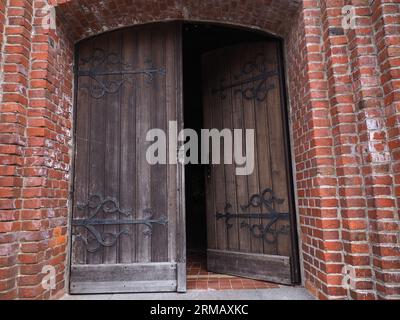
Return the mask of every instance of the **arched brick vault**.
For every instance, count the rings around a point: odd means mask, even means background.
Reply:
[[[0,298],[54,298],[66,291],[68,239],[69,193],[71,174],[73,79],[73,63],[74,43],[81,39],[107,30],[153,21],[176,20],[213,21],[259,29],[283,37],[285,45],[291,132],[301,244],[300,252],[306,287],[320,298],[394,298],[400,296],[399,209],[400,201],[400,77],[399,73],[400,39],[400,2],[391,0],[362,1],[358,0],[241,0],[196,1],[192,0],[55,0],[58,20],[56,31],[42,30],[39,9],[44,0],[0,0],[1,91],[0,100]],[[49,291],[42,290],[40,270],[49,263],[57,269],[57,289]],[[357,26],[354,30],[341,30],[343,5],[352,5],[356,8]],[[350,290],[343,287],[343,266],[352,267],[355,271]]]
[[[128,1],[108,0],[99,1],[81,0],[79,1],[58,1],[59,5],[58,12],[62,21],[68,22],[68,32],[76,39],[80,39],[90,35],[121,27],[156,21],[174,20],[178,19],[222,22],[258,28],[274,34],[282,35],[290,26],[289,20],[297,13],[301,0],[283,0],[279,1],[267,0],[240,1],[236,0],[204,0],[200,1],[180,0],[159,1],[137,0]]]

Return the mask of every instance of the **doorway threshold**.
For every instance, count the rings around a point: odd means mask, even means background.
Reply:
[[[283,287],[279,288],[259,289],[224,290],[210,290],[206,291],[196,290],[190,290],[186,293],[147,293],[125,294],[83,295],[65,295],[61,300],[153,300],[151,301],[164,300],[314,300],[314,296],[313,298],[304,287]]]

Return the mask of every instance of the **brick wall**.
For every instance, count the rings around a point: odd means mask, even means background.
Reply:
[[[73,69],[73,47],[75,42],[88,36],[120,27],[152,21],[179,19],[216,21],[257,28],[281,36],[285,43],[290,105],[290,116],[301,246],[300,250],[305,286],[320,299],[372,299],[400,297],[399,209],[400,201],[400,116],[400,1],[328,0],[252,0],[244,1],[226,0],[210,1],[164,0],[155,1],[135,0],[122,2],[115,0],[53,0],[57,7],[57,30],[42,29],[44,0],[0,0],[1,89],[0,100],[0,299],[15,298],[50,299],[62,295],[66,289],[68,239],[69,191],[71,178]],[[56,290],[45,290],[41,284],[43,266],[55,266],[57,277]],[[352,5],[356,18],[356,28],[342,29],[342,7]],[[344,286],[344,269],[352,273],[351,287]]]
[[[1,244],[0,255],[1,276],[0,289],[4,298],[14,298],[18,296],[19,235],[21,230],[20,219],[23,207],[22,194],[24,158],[24,148],[26,144],[25,130],[27,119],[28,93],[28,75],[31,45],[30,40],[32,13],[32,5],[30,1],[19,2],[15,1],[3,1],[5,6],[5,25],[3,32],[1,75],[2,83],[0,111],[1,122],[0,127],[1,136],[0,157],[1,172],[0,181],[0,221],[0,240]]]
[[[3,38],[4,33],[5,19],[6,1],[5,0],[1,0],[0,3],[0,46],[2,49],[3,43],[3,42],[4,36]],[[1,49],[1,53],[3,52]],[[0,61],[1,63],[1,59],[0,57]]]
[[[375,203],[370,203],[371,207],[369,214],[372,220],[372,230],[371,241],[373,256],[373,266],[375,270],[376,288],[380,297],[393,296],[399,297],[400,291],[400,261],[399,246],[400,240],[399,229],[400,185],[400,1],[374,1],[371,7],[371,32],[375,47],[375,64],[378,74],[377,80],[382,92],[380,103],[382,139],[377,131],[373,131],[375,141],[381,140],[388,160],[383,172],[377,177],[378,181],[371,178],[371,183],[375,197]],[[381,147],[378,141],[377,148]],[[381,199],[378,203],[376,199]]]
[[[369,299],[399,297],[399,223],[397,178],[399,168],[396,164],[396,151],[398,147],[398,107],[395,96],[399,89],[398,76],[394,70],[399,69],[399,44],[400,2],[386,1],[325,1],[303,1],[302,17],[290,31],[287,40],[292,129],[296,164],[296,177],[306,286],[320,298],[344,298]],[[357,27],[347,30],[342,29],[342,9],[346,4],[354,7]],[[343,267],[352,272],[353,280],[349,289],[343,286]],[[303,36],[301,25],[305,25]],[[304,83],[305,87],[299,87],[299,83]]]
[[[53,32],[41,29],[42,13],[39,9],[43,5],[43,1],[30,1],[10,0],[5,3],[6,23],[3,46],[0,146],[0,296],[5,299],[10,298],[35,298],[46,299],[61,294],[65,288],[65,272],[67,248],[68,192],[69,186],[71,134],[72,118],[72,66],[73,48],[71,42],[64,42]],[[45,291],[41,284],[43,267],[48,265],[55,266],[57,283],[55,290]],[[57,32],[62,34],[62,28]]]

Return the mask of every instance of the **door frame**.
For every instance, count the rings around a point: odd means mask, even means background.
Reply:
[[[186,256],[186,212],[185,189],[185,166],[178,161],[177,166],[178,183],[179,189],[177,193],[178,197],[177,232],[176,236],[177,256],[177,292],[182,293],[186,292],[187,288],[187,280],[186,269],[187,265]],[[179,72],[181,73],[179,78],[180,82],[177,86],[177,92],[178,108],[177,112],[178,116],[178,133],[184,128],[184,111],[183,88],[184,87],[183,80],[183,66],[182,31],[183,21],[177,21],[179,28],[179,33],[180,39],[177,40],[179,53],[181,52],[179,61],[177,61],[177,67]],[[178,151],[183,142],[180,146],[178,141]]]
[[[282,118],[285,147],[287,177],[289,189],[289,205],[290,211],[294,213],[290,215],[291,235],[291,249],[292,253],[291,262],[292,283],[295,285],[300,284],[302,280],[300,261],[300,241],[299,243],[300,236],[298,226],[299,226],[298,219],[298,210],[296,198],[296,183],[295,179],[293,155],[294,154],[293,143],[293,138],[290,130],[289,101],[288,89],[285,70],[287,70],[285,63],[285,49],[284,40],[280,38],[277,38],[278,48],[279,77],[281,85],[281,101],[283,109]]]

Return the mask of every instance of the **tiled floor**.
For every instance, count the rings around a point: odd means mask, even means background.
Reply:
[[[200,251],[187,251],[187,282],[188,290],[222,290],[253,289],[281,288],[281,286],[277,284],[266,282],[242,278],[226,275],[215,274],[207,271],[206,264],[206,254]]]

